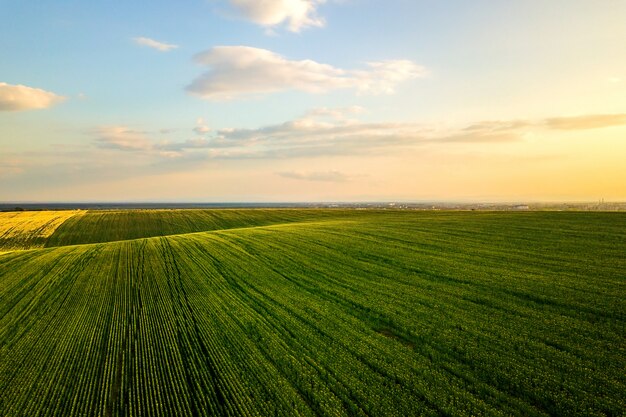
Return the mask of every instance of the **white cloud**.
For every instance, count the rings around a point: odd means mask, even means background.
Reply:
[[[137,37],[133,38],[134,42],[139,45],[149,47],[158,50],[162,52],[167,52],[173,49],[178,48],[178,45],[163,43],[150,38],[144,37]]]
[[[243,46],[219,46],[195,55],[195,61],[210,68],[209,70],[194,80],[186,89],[191,93],[211,100],[226,100],[244,96],[270,93],[289,90],[296,90],[311,93],[322,93],[339,89],[354,89],[361,93],[373,94],[392,93],[397,85],[408,80],[423,76],[427,73],[424,68],[408,60],[393,60],[368,63],[366,70],[347,70],[309,60],[290,60],[269,50]]]
[[[242,17],[266,28],[270,28],[285,24],[288,30],[294,32],[299,32],[303,29],[309,27],[324,27],[325,21],[317,15],[317,7],[325,2],[325,0],[230,0],[230,3],[238,14]]]
[[[426,70],[422,67],[408,60],[386,60],[388,61],[372,62],[368,62],[369,70],[365,71],[354,71],[354,76],[357,87],[361,93],[379,94],[381,93],[390,94],[395,93],[395,87],[399,84],[405,81],[426,75]]]
[[[38,109],[42,109],[50,107],[65,100],[65,98],[54,93],[46,91],[41,89],[29,87],[22,85],[11,85],[0,81],[0,111],[17,111]]]

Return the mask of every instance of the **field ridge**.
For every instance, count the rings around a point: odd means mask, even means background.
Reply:
[[[346,224],[350,222],[354,222],[354,220],[332,220],[316,221],[310,220],[310,221],[278,223],[256,226],[248,226],[227,228],[194,232],[176,233],[165,235],[146,237],[124,239],[93,243],[71,244],[56,246],[36,247],[25,249],[18,249],[4,252],[0,252],[0,256],[11,253],[31,251],[47,250],[51,250],[59,248],[78,247],[88,247],[96,245],[101,245],[114,244],[124,242],[139,242],[145,240],[178,237],[193,235],[215,234],[242,231],[267,228],[268,229],[288,227],[329,225],[327,226]]]

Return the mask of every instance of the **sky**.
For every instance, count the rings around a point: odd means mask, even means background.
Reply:
[[[184,0],[174,1],[0,0],[0,202],[178,202],[431,201],[531,202],[536,201],[626,201],[626,2],[622,0],[473,0]]]

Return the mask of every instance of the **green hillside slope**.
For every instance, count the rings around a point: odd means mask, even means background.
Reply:
[[[108,242],[149,237],[256,226],[324,219],[359,214],[354,211],[345,210],[267,209],[221,209],[213,210],[191,209],[159,209],[157,210],[99,210],[88,211],[85,215],[71,219],[62,224],[47,241],[46,246],[50,247],[79,244]]]
[[[445,415],[623,415],[626,411],[626,360],[624,346],[626,307],[626,215],[589,213],[367,213],[349,217],[310,219],[305,222],[124,241],[33,250],[0,255],[0,416],[152,415],[156,416],[213,415],[247,416],[338,415],[384,416]]]

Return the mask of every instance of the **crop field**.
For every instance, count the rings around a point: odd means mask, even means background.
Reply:
[[[80,217],[85,212],[76,210],[71,211],[66,211],[23,212],[0,212],[0,253],[14,250],[25,249],[44,246],[47,240],[56,230],[59,226],[72,217]]]
[[[0,416],[458,416],[473,415],[496,416],[622,416],[626,414],[626,215],[617,213],[547,212],[431,212],[426,211],[286,210],[164,210],[39,212],[41,226],[32,225],[28,212],[0,218],[2,246],[23,249],[0,255]]]
[[[89,211],[84,215],[71,218],[64,222],[46,242],[46,246],[56,246],[117,241],[148,237],[171,235],[225,229],[229,229],[285,223],[299,222],[311,219],[320,220],[329,217],[335,218],[350,213],[346,211],[274,209],[237,210],[130,210],[108,211]]]

